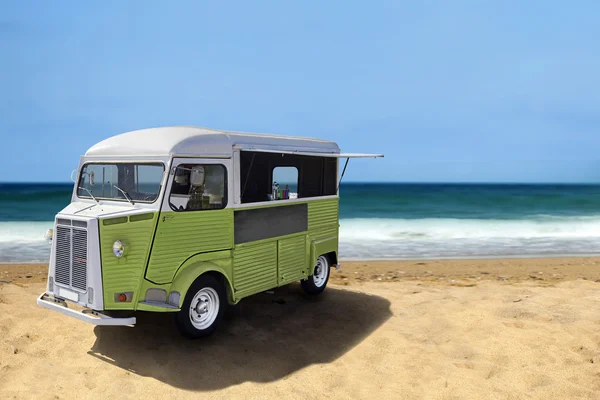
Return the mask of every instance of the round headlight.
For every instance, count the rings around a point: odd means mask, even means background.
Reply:
[[[124,245],[123,244],[120,240],[118,240],[114,242],[113,247],[113,254],[118,258],[122,257],[124,255],[125,249]]]

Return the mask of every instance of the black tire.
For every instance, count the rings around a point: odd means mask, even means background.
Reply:
[[[190,287],[187,292],[181,310],[175,314],[175,324],[182,335],[191,339],[195,339],[211,335],[217,328],[223,316],[227,304],[227,300],[223,285],[216,277],[209,275],[203,275],[198,278]],[[194,309],[192,309],[192,301],[196,300]],[[202,320],[205,314],[209,314],[204,322]],[[218,306],[216,303],[216,298],[218,298]]]
[[[330,275],[330,265],[328,257],[325,255],[321,255],[317,260],[316,264],[311,275],[307,277],[307,279],[301,281],[302,288],[306,294],[311,295],[317,295],[323,292],[327,285]]]

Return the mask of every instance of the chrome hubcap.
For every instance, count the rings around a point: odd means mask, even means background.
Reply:
[[[323,256],[320,256],[317,261],[314,271],[313,276],[313,282],[316,287],[322,287],[326,282],[328,275],[328,269],[329,267],[327,259]]]
[[[193,298],[190,306],[189,315],[191,323],[196,329],[203,330],[209,328],[213,323],[215,321],[219,311],[220,303],[218,293],[212,287],[205,287],[198,291]]]

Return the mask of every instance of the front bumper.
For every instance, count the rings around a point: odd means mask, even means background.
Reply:
[[[37,304],[45,308],[59,312],[94,325],[105,326],[126,326],[135,325],[136,321],[136,317],[122,318],[114,318],[88,308],[81,311],[69,308],[67,302],[44,293],[39,296],[37,300]]]

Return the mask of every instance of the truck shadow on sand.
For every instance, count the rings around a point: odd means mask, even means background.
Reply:
[[[212,337],[196,340],[189,340],[179,335],[174,325],[172,315],[155,313],[138,313],[136,327],[95,327],[96,341],[88,354],[138,375],[151,377],[178,388],[201,391],[219,389],[246,382],[270,382],[278,380],[312,364],[332,362],[363,340],[392,316],[389,301],[381,297],[329,287],[320,297],[312,298],[302,295],[298,283],[274,290],[276,294],[259,294],[243,300],[237,305],[229,308],[219,329]]]

